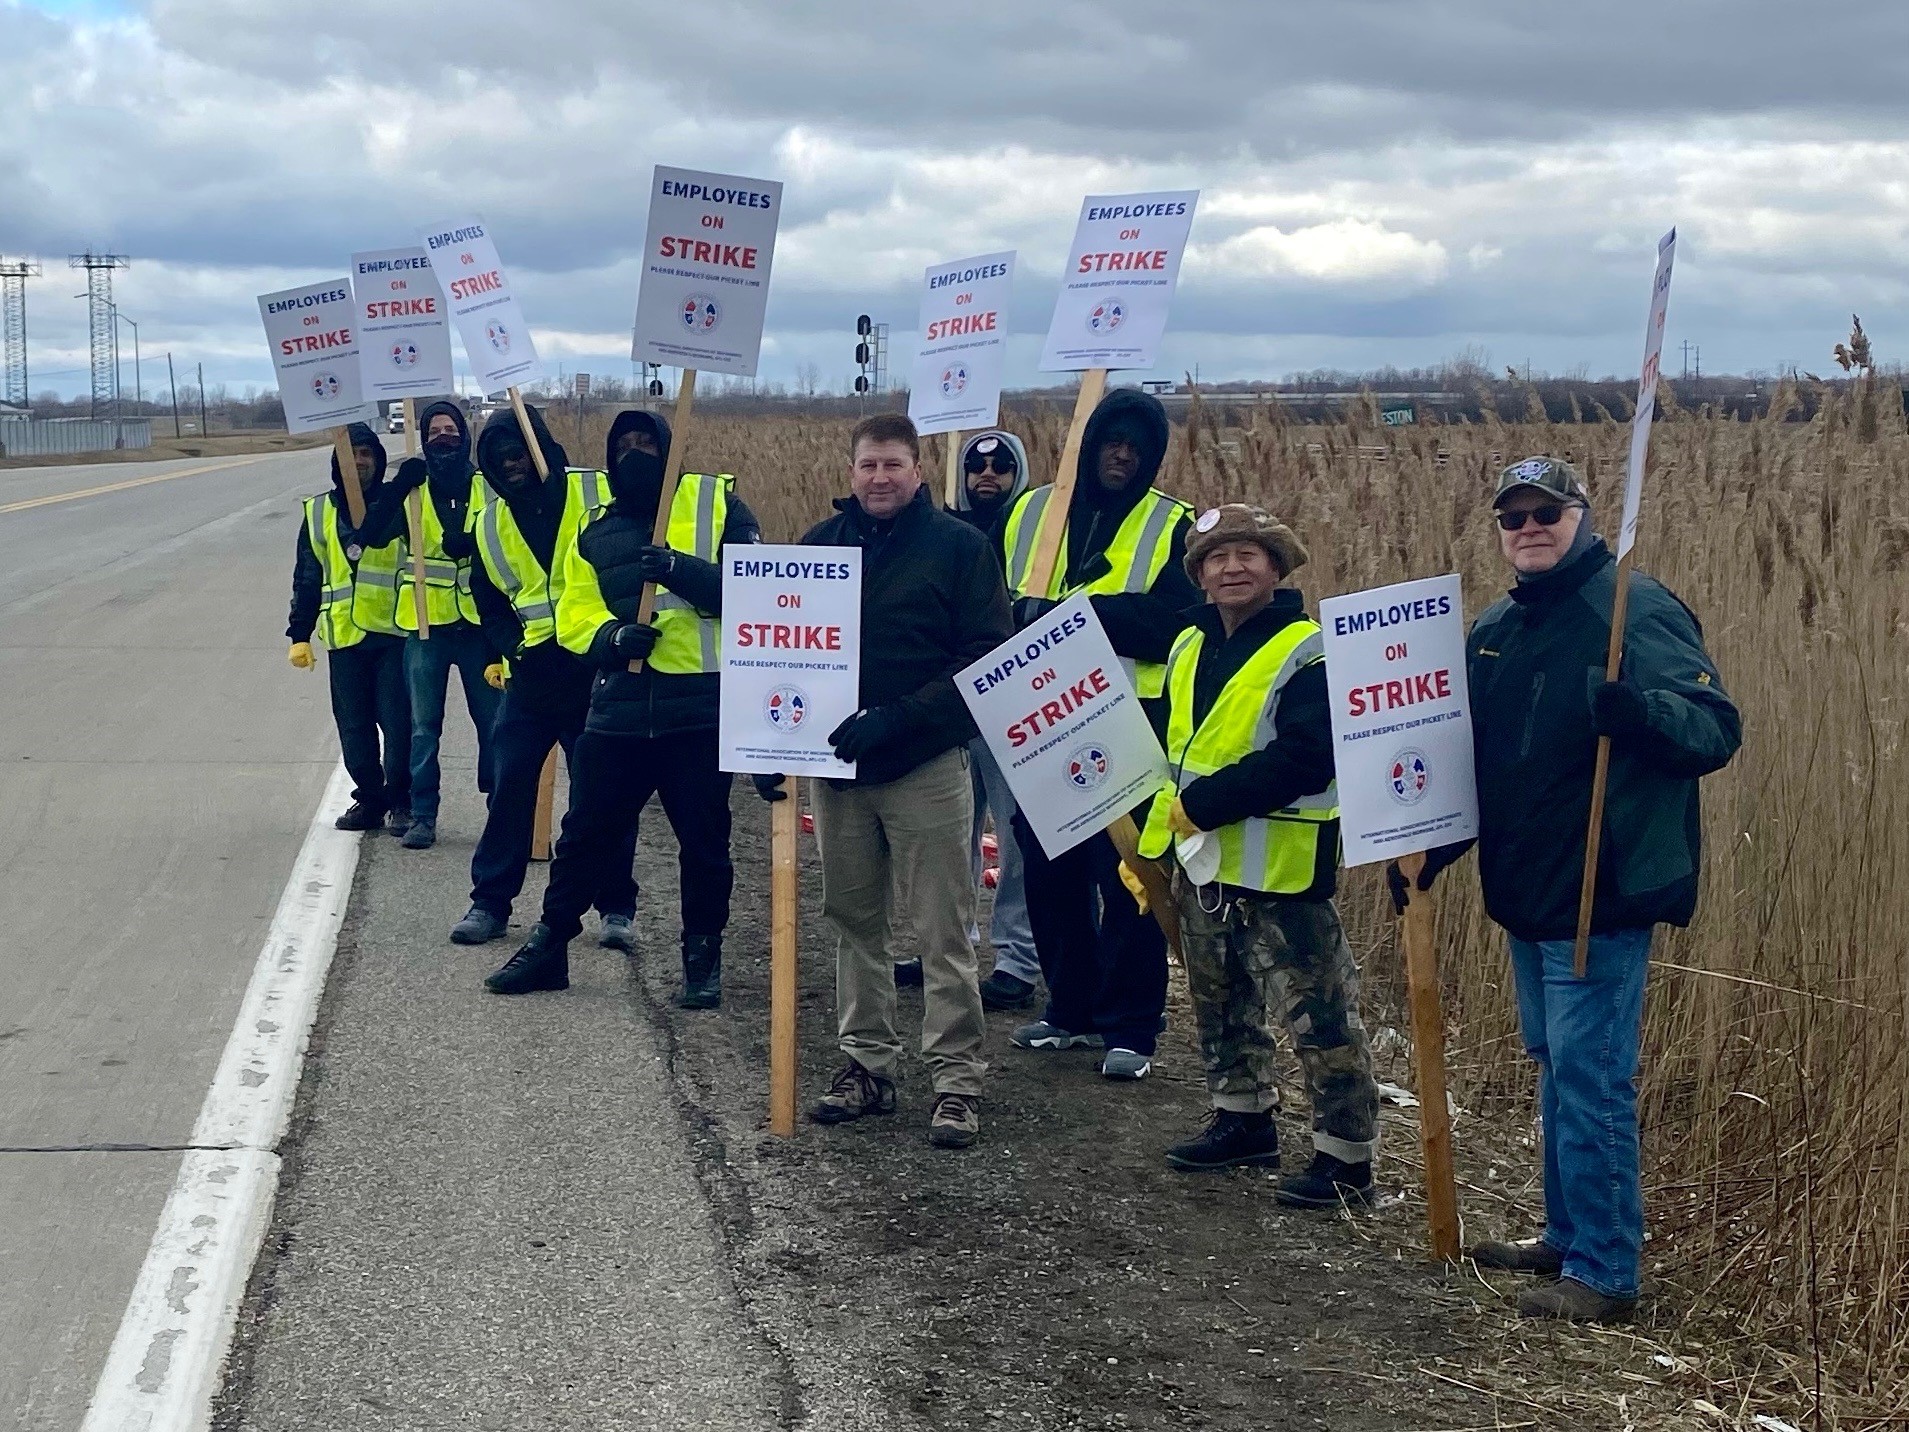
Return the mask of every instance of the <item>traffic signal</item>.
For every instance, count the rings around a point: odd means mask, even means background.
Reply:
[[[865,338],[870,334],[872,327],[871,317],[866,314],[858,315],[856,327],[857,336]]]

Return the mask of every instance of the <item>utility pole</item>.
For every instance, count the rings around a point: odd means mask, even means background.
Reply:
[[[169,387],[171,394],[171,403],[175,429],[175,439],[182,437],[179,415],[177,392],[173,366],[172,355],[169,350],[167,354]]]
[[[41,273],[41,264],[28,260],[0,260],[0,351],[0,373],[5,379],[0,388],[0,402],[16,404],[24,409],[30,407],[29,377],[26,343],[26,309],[25,280]]]
[[[200,415],[200,435],[204,437],[209,436],[209,425],[207,419],[203,373],[203,364],[199,363],[197,367],[198,395]]]
[[[1691,377],[1693,343],[1687,339],[1681,343],[1682,359],[1682,379],[1688,383]]]
[[[91,417],[118,419],[117,330],[112,299],[112,272],[129,267],[129,260],[125,255],[97,254],[90,251],[69,256],[69,267],[86,271],[89,324],[89,347],[91,386]]]

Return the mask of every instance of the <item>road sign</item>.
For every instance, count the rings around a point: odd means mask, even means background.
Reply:
[[[575,396],[579,398],[588,398],[591,387],[591,375],[586,372],[580,372],[575,375],[574,382],[574,388]]]

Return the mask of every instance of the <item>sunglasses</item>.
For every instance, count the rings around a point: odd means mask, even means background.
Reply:
[[[1012,476],[1017,470],[1017,464],[1011,453],[1004,451],[991,454],[972,452],[964,459],[964,470],[970,475],[977,475],[992,468],[995,473],[1002,476]]]
[[[1564,513],[1577,504],[1549,503],[1520,511],[1504,511],[1496,514],[1496,520],[1501,529],[1508,532],[1517,532],[1525,526],[1527,517],[1535,520],[1539,526],[1550,527],[1560,522]]]

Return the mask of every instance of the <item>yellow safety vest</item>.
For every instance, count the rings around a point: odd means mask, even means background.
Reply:
[[[492,584],[509,600],[524,628],[524,649],[552,640],[557,636],[556,610],[563,583],[564,554],[585,521],[609,504],[607,475],[597,470],[571,468],[566,473],[567,490],[550,571],[546,572],[519,528],[509,506],[479,474],[474,476],[474,489],[467,523],[477,538],[476,546]]]
[[[1082,592],[1090,594],[1143,593],[1149,591],[1167,562],[1176,523],[1191,517],[1190,506],[1155,489],[1149,489],[1127,514],[1105,552],[1110,569],[1090,582],[1071,588],[1063,586],[1068,565],[1068,533],[1063,529],[1055,565],[1045,592],[1030,591],[1038,531],[1054,490],[1050,484],[1025,493],[1011,510],[1003,531],[1008,589],[1016,599],[1030,595],[1058,601]],[[1121,659],[1140,697],[1157,698],[1165,692],[1165,665]]]
[[[1195,731],[1192,720],[1195,676],[1205,639],[1202,629],[1189,627],[1176,641],[1168,660],[1168,758],[1174,765],[1174,782],[1156,796],[1140,841],[1140,854],[1154,859],[1166,853],[1173,841],[1167,818],[1172,798],[1195,780],[1214,773],[1273,743],[1280,694],[1294,673],[1323,659],[1323,640],[1317,623],[1304,619],[1289,624],[1268,640],[1227,684]],[[1339,816],[1336,782],[1317,795],[1309,796],[1267,818],[1251,818],[1213,831],[1221,850],[1219,882],[1269,894],[1299,894],[1313,886],[1324,829]]]
[[[678,595],[659,587],[655,595],[652,623],[661,634],[646,665],[664,675],[720,672],[720,619],[703,614]],[[667,527],[667,547],[716,564],[727,519],[727,497],[736,482],[731,474],[683,473],[673,497]],[[557,604],[558,640],[566,648],[583,656],[605,622],[616,619],[603,600],[597,574],[574,540],[566,546],[560,541],[564,565],[563,587]]]
[[[421,533],[423,540],[427,615],[433,627],[448,626],[459,620],[475,624],[480,620],[471,593],[471,559],[451,559],[443,550],[444,529],[427,482],[421,507]],[[397,612],[398,625],[406,632],[417,631],[416,604],[412,591],[414,581],[407,523],[399,538],[399,588]],[[481,483],[481,474],[473,472],[473,491]]]
[[[335,652],[360,643],[368,633],[398,635],[396,616],[398,543],[363,550],[355,565],[349,558],[339,534],[337,497],[331,492],[304,499],[304,516],[309,543],[321,566],[323,577],[320,611],[316,630],[322,644]]]

